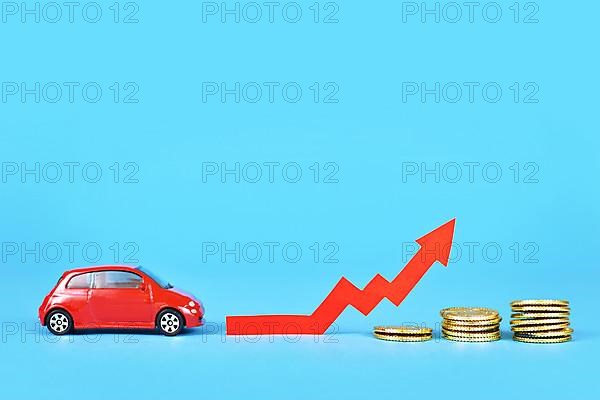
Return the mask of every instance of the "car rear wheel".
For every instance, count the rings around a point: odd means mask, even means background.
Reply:
[[[180,313],[174,310],[168,309],[160,312],[157,318],[157,326],[159,330],[163,335],[170,336],[174,336],[178,334],[183,330],[184,322],[183,318]]]
[[[71,332],[73,329],[73,321],[71,316],[66,311],[60,310],[54,310],[48,315],[47,319],[46,324],[50,332],[55,335],[64,335]]]

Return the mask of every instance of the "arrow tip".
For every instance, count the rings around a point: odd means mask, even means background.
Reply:
[[[435,260],[447,267],[454,233],[455,223],[456,219],[452,219],[444,224],[418,239],[415,241],[421,246],[421,250],[426,254],[431,254],[435,256]]]

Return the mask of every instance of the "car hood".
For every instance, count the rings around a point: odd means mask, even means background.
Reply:
[[[172,288],[167,290],[170,292],[178,295],[183,297],[188,298],[197,302],[199,302],[194,295],[190,293],[180,289],[176,288]]]

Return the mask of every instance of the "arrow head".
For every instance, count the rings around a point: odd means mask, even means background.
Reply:
[[[416,241],[421,247],[420,251],[424,252],[424,255],[427,255],[435,257],[435,261],[438,261],[446,267],[448,264],[455,226],[455,219],[453,219],[444,224],[418,239]]]

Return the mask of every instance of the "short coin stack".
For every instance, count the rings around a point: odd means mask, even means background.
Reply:
[[[453,307],[444,309],[440,313],[443,319],[442,324],[442,336],[446,339],[454,341],[471,342],[487,342],[501,339],[500,326],[501,317],[498,312],[492,309],[477,307]]]
[[[383,340],[405,342],[418,342],[427,341],[432,339],[432,329],[430,328],[415,326],[375,326],[373,333],[376,338]]]
[[[569,317],[570,313],[569,301],[564,300],[518,300],[511,303],[512,314],[511,315],[511,329],[513,332],[513,339],[517,341],[531,343],[558,343],[570,341],[573,330],[569,327],[570,323]]]

